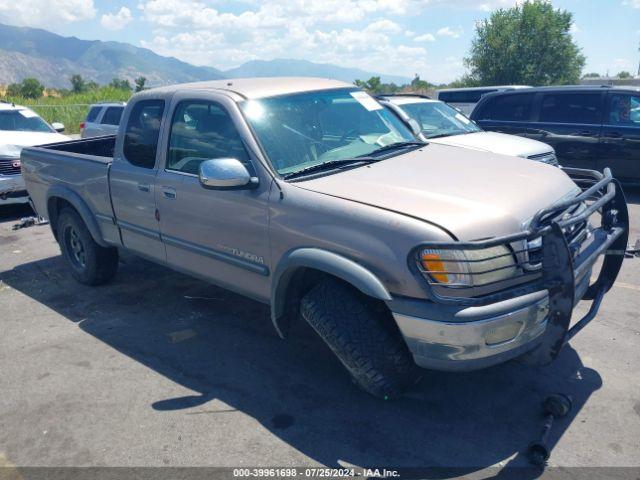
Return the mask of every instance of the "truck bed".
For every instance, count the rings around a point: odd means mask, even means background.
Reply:
[[[113,159],[116,137],[115,135],[96,137],[86,139],[82,139],[52,144],[35,148],[47,150],[52,150],[57,152],[72,153],[82,156],[93,157],[98,157],[101,159]]]
[[[37,147],[30,147],[23,149],[21,154],[22,172],[26,186],[38,215],[51,219],[52,213],[52,206],[49,200],[52,196],[65,199],[74,205],[74,200],[85,204],[93,217],[98,221],[101,238],[108,243],[118,242],[117,230],[113,228],[113,212],[110,199],[109,182],[109,171],[113,158],[116,136],[105,136],[64,142]]]

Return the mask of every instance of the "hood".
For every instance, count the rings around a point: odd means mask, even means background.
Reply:
[[[523,137],[494,132],[477,132],[468,134],[456,135],[429,140],[428,142],[433,143],[463,147],[506,155],[524,157],[551,152],[553,148],[545,143]]]
[[[7,154],[19,156],[20,147],[33,146],[46,144],[66,141],[70,140],[67,136],[54,132],[35,132],[13,131],[0,131],[0,155]]]
[[[560,169],[538,162],[443,145],[429,144],[420,149],[376,163],[313,179],[291,183],[297,187],[401,213],[438,225],[451,233],[459,240],[473,240],[516,233],[524,229],[537,211],[578,193],[580,188]]]

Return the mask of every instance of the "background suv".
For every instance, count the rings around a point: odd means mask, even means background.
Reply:
[[[91,105],[85,121],[80,124],[81,137],[84,138],[107,135],[113,135],[117,133],[119,125],[126,103],[121,102],[115,103],[103,103]]]
[[[454,107],[466,115],[470,115],[476,105],[484,95],[494,92],[501,91],[506,91],[525,88],[529,86],[512,85],[507,86],[491,86],[481,87],[459,88],[445,89],[437,91],[437,99],[447,103]]]
[[[490,93],[482,98],[470,117],[486,130],[508,133],[542,141],[554,147],[559,163],[563,166],[602,170],[607,167],[611,168],[614,176],[626,183],[640,183],[640,88],[597,86],[578,86],[574,87],[542,87],[516,91]]]

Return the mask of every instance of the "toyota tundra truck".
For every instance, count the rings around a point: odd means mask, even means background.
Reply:
[[[25,182],[38,214],[48,219],[73,278],[86,285],[107,283],[117,272],[119,250],[126,250],[270,305],[274,329],[284,338],[294,321],[306,321],[328,345],[360,387],[383,399],[397,396],[420,377],[420,369],[457,370],[479,369],[522,356],[535,363],[550,363],[565,344],[593,318],[620,270],[628,235],[628,214],[624,195],[609,171],[562,169],[537,162],[453,146],[416,141],[409,128],[367,93],[344,82],[311,78],[258,78],[194,83],[152,89],[134,95],[126,106],[117,135],[23,149],[21,157]],[[572,322],[573,309],[580,300],[592,300],[588,314]]]

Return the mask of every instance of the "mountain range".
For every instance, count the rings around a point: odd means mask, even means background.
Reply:
[[[140,76],[146,77],[148,86],[226,78],[275,76],[307,76],[326,77],[351,82],[357,79],[367,79],[373,76],[380,76],[383,82],[408,83],[410,78],[374,73],[358,69],[291,59],[253,60],[226,71],[204,66],[195,66],[172,57],[161,56],[148,49],[137,47],[126,43],[82,40],[75,37],[66,37],[41,29],[0,24],[0,86],[18,82],[27,77],[35,77],[47,87],[68,88],[70,75],[79,74],[85,78],[103,84],[109,83],[114,77],[132,80]]]

